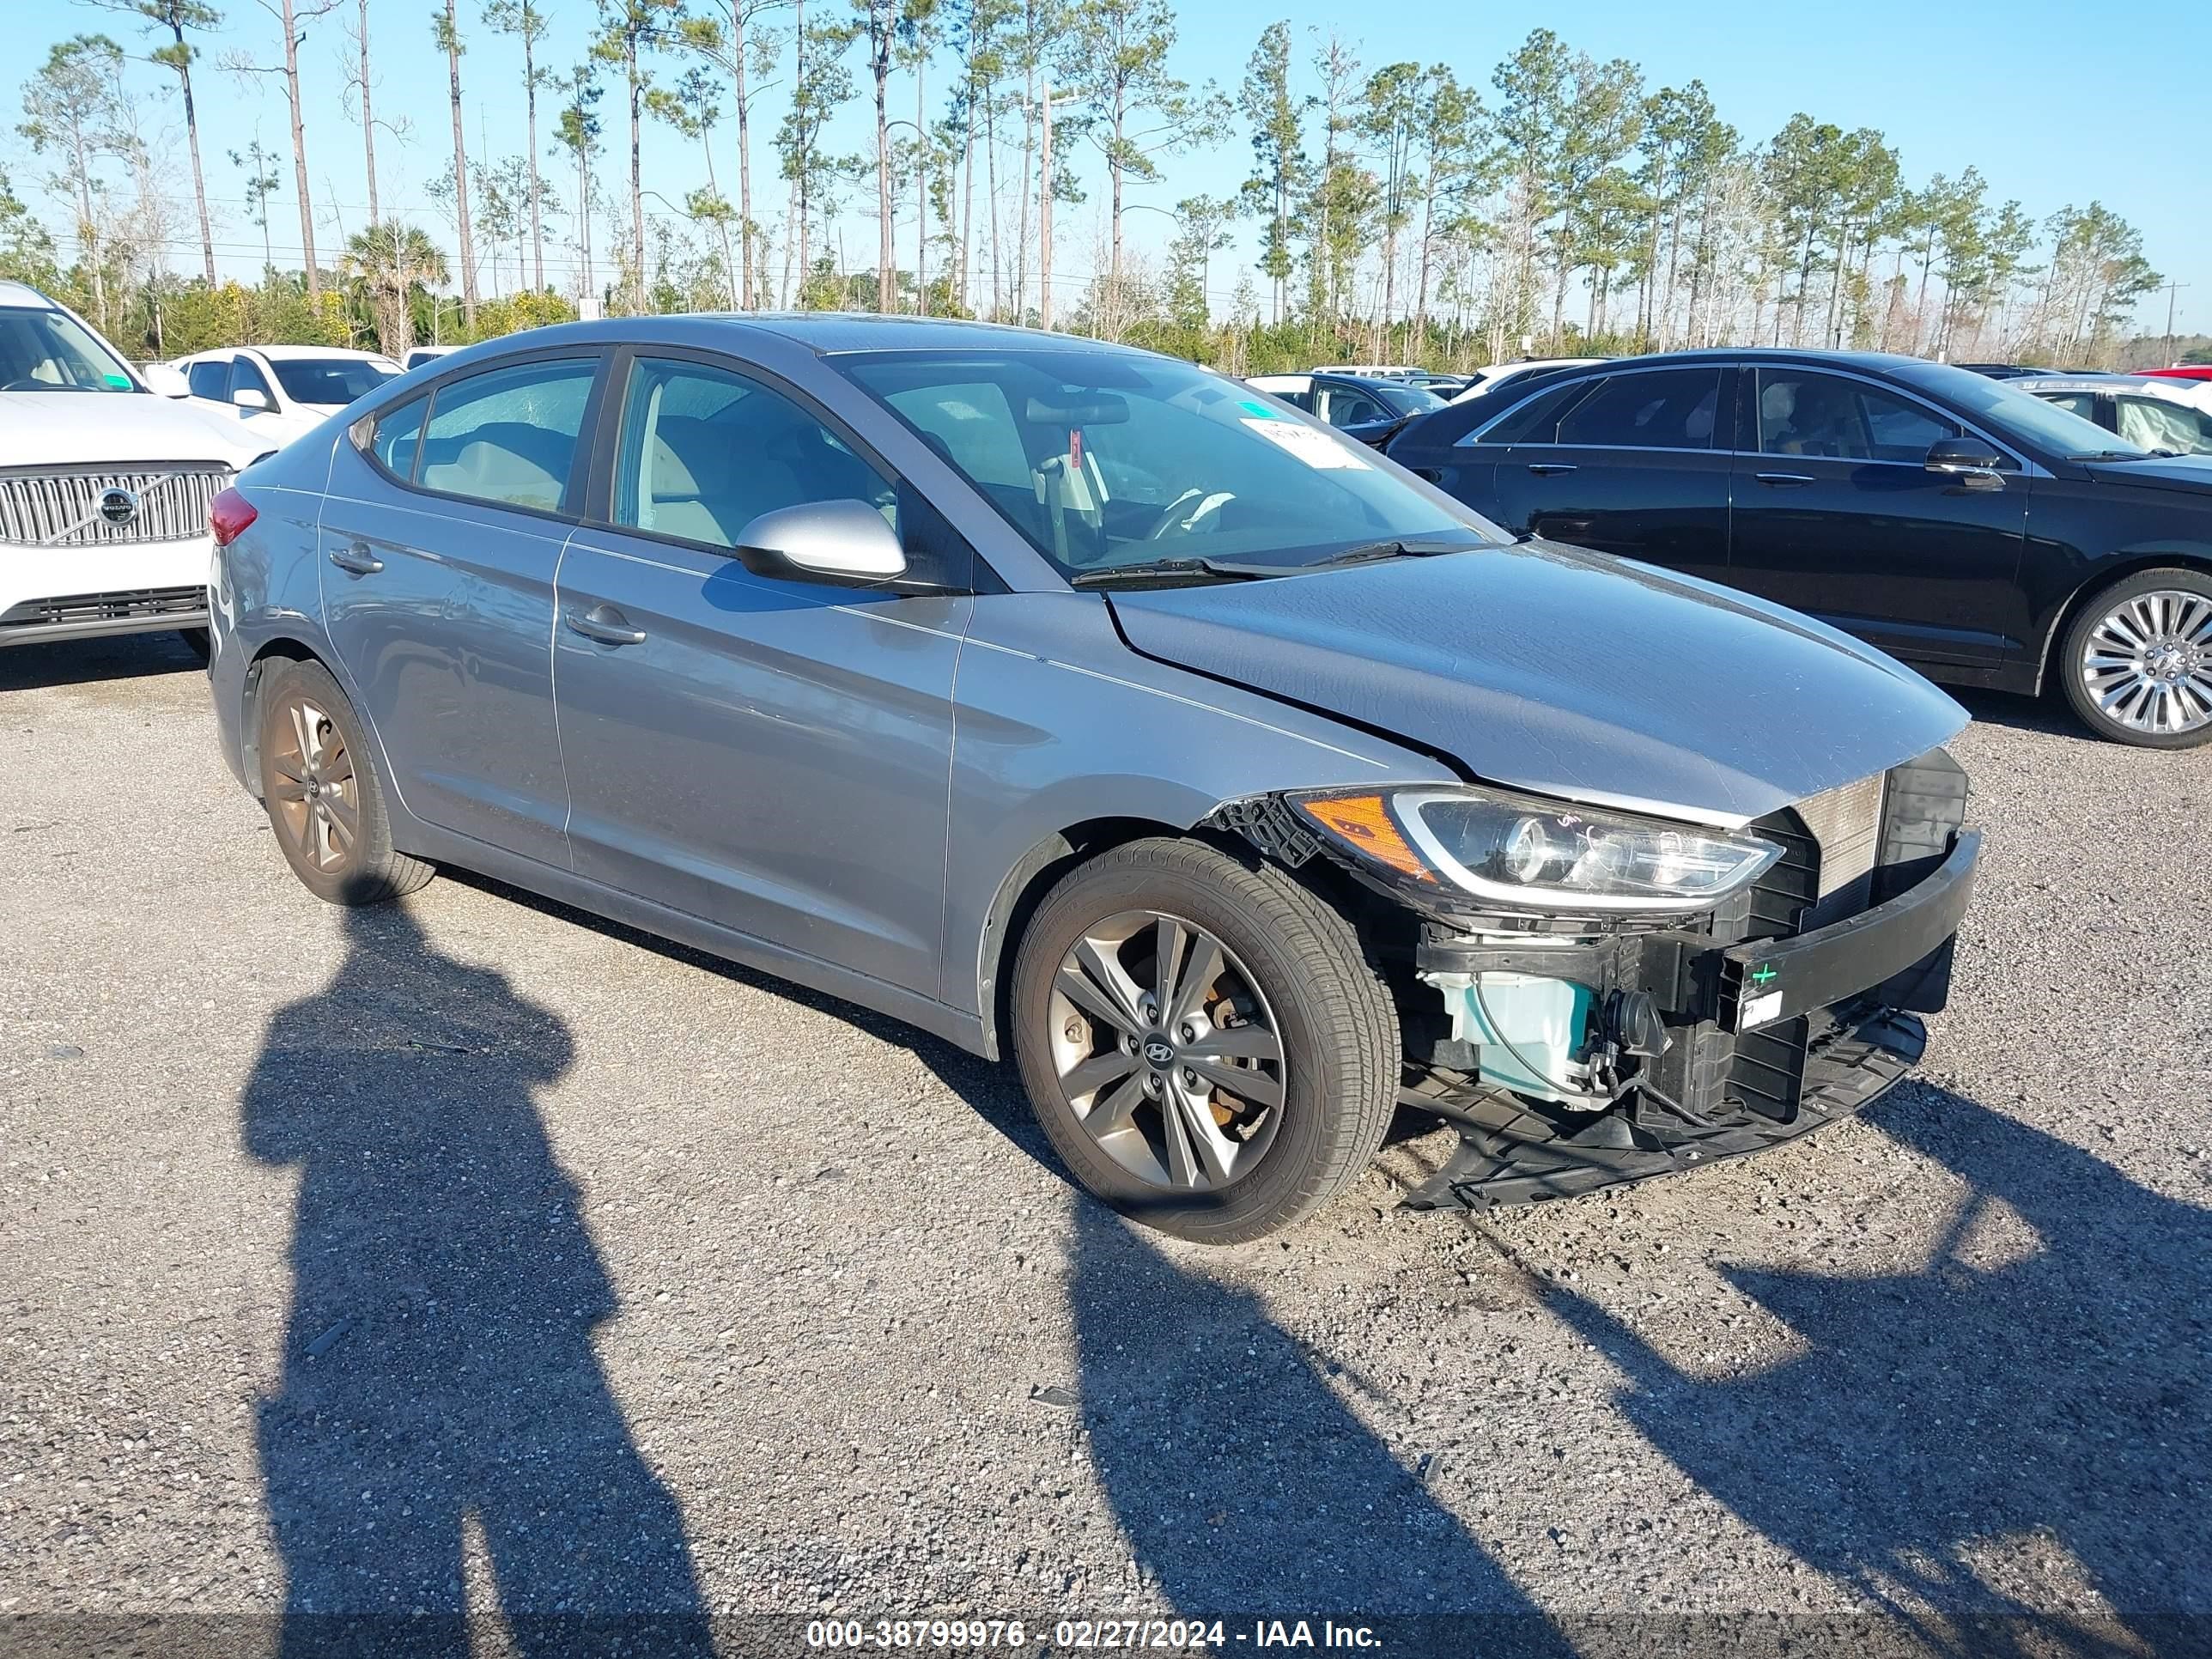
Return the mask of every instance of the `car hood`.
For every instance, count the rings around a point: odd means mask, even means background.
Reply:
[[[1839,633],[1782,608],[1669,573],[1537,541],[1454,555],[1409,558],[1262,580],[1110,593],[1124,637],[1141,653],[1346,720],[1451,760],[1474,779],[1555,797],[1732,825],[1917,757],[1952,738],[1966,723],[1966,711],[1915,672]]]
[[[224,428],[222,417],[191,408],[187,401],[139,393],[40,392],[0,393],[0,465],[26,466],[212,461],[240,467],[269,447]]]
[[[2084,463],[2100,484],[2132,484],[2212,494],[2212,456],[2193,455],[2117,463]]]

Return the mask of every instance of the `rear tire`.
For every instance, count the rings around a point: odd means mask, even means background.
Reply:
[[[2055,666],[2060,687],[2076,715],[2099,737],[2129,745],[2166,750],[2190,749],[2212,741],[2212,574],[2187,568],[2160,568],[2136,573],[2090,596],[2063,635]]]
[[[1064,877],[1038,907],[1018,949],[1011,1000],[1013,1046],[1034,1112],[1075,1179],[1111,1206],[1162,1231],[1196,1242],[1226,1244],[1257,1239],[1310,1216],[1354,1182],[1378,1151],[1395,1106],[1401,1055],[1395,1004],[1353,927],[1340,912],[1275,866],[1252,866],[1203,842],[1161,838],[1133,842],[1099,855]]]
[[[259,728],[258,747],[261,794],[281,851],[300,880],[320,898],[350,907],[380,902],[416,890],[433,877],[434,866],[398,851],[392,844],[386,784],[361,723],[333,677],[320,663],[278,659],[267,667],[257,702]]]

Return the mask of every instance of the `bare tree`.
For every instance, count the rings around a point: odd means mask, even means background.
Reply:
[[[321,286],[315,249],[313,217],[306,153],[303,100],[299,70],[299,47],[305,40],[307,26],[336,9],[341,0],[311,0],[301,5],[294,0],[254,0],[281,27],[284,57],[281,65],[259,65],[240,53],[226,58],[223,66],[242,74],[275,74],[283,76],[289,106],[295,191],[300,218],[307,291],[311,308],[319,309]]]
[[[449,91],[453,148],[453,190],[465,325],[473,332],[478,295],[472,234],[462,96],[458,60],[465,49],[458,30],[455,0],[444,0],[443,10],[432,15],[434,45],[447,57],[449,74]]]
[[[624,73],[629,129],[629,191],[632,225],[631,277],[633,310],[641,313],[646,309],[646,253],[641,170],[641,122],[645,92],[652,82],[652,73],[641,62],[643,53],[662,44],[682,0],[597,0],[602,28],[591,50],[600,61],[621,66]]]
[[[548,73],[536,63],[535,52],[549,25],[533,0],[492,0],[484,7],[483,21],[493,32],[514,36],[520,41],[523,54],[527,133],[528,210],[532,257],[532,287],[542,291],[544,287],[541,204],[542,190],[538,167],[537,91],[549,81]]]

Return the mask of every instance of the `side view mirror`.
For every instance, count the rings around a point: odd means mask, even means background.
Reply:
[[[2004,487],[1997,455],[1978,439],[1963,438],[1944,438],[1931,445],[1923,465],[1927,471],[1955,477],[1967,488],[1996,489]]]
[[[181,399],[191,396],[189,383],[185,374],[172,365],[156,363],[149,365],[142,372],[142,377],[151,392],[164,398]]]
[[[267,412],[271,406],[268,394],[259,389],[252,387],[240,387],[231,391],[229,401],[235,406],[249,412]]]
[[[872,586],[897,580],[906,571],[906,559],[898,537],[877,508],[865,502],[850,499],[797,505],[762,514],[745,526],[738,537],[734,554],[755,574],[850,586]]]

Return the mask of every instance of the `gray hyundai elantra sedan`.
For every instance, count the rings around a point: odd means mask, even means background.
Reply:
[[[948,321],[751,315],[641,319],[552,327],[435,359],[248,471],[216,502],[211,684],[225,759],[265,807],[284,859],[316,896],[356,905],[411,892],[442,863],[465,867],[884,1012],[988,1057],[1012,1054],[1043,1128],[1078,1181],[1109,1202],[1189,1238],[1247,1240],[1310,1215],[1361,1174],[1401,1106],[1455,1123],[1460,1145],[1411,1200],[1480,1206],[1573,1194],[1765,1146],[1864,1105],[1918,1059],[1923,1013],[1942,1007],[1979,845],[1947,742],[1964,713],[1910,670],[1806,617],[1693,580],[1504,533],[1397,465],[1248,386],[1181,361],[1060,336]]]

